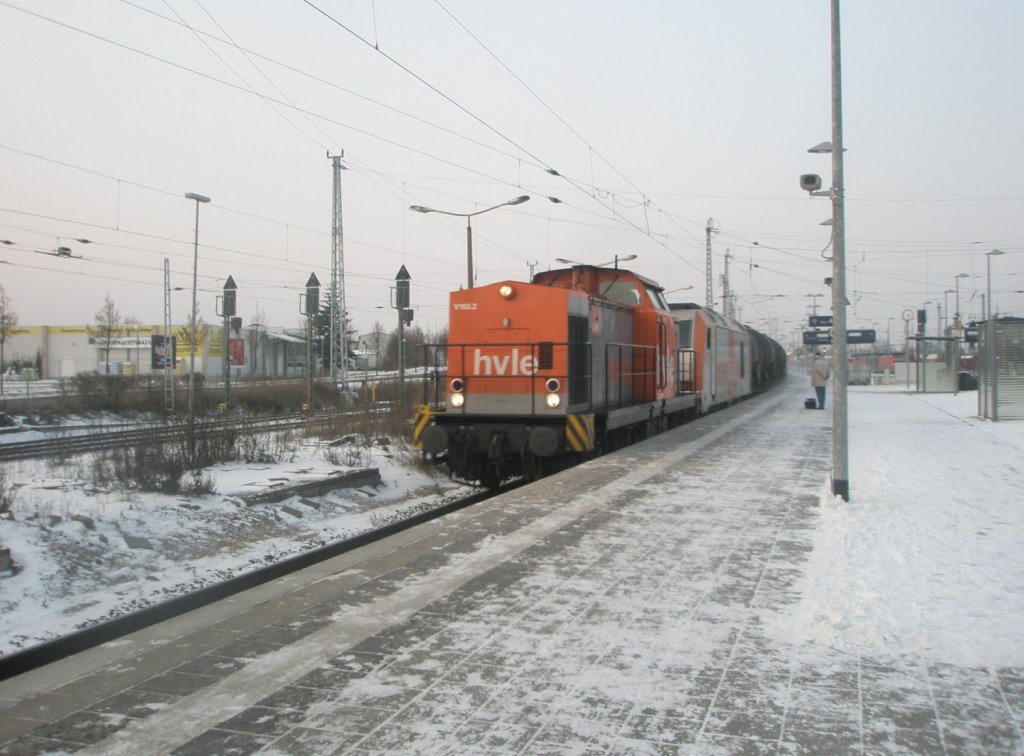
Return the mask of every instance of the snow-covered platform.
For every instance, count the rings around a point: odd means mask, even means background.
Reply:
[[[144,632],[0,684],[0,753],[68,752],[141,754],[314,753],[1015,753],[1024,749],[1024,662],[1019,511],[1002,492],[1024,486],[1014,439],[919,397],[872,386],[851,395],[851,499],[847,505],[828,496],[832,412],[804,411],[805,379],[794,377],[780,390],[593,462]],[[980,466],[1005,472],[991,490],[956,486]],[[912,471],[920,466],[944,472],[925,490]]]

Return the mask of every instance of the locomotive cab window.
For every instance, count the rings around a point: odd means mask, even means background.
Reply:
[[[692,321],[687,320],[677,321],[678,337],[679,347],[682,348],[688,349],[693,347],[692,341],[693,325]]]
[[[660,290],[647,286],[646,291],[653,306],[657,309],[664,311],[669,311],[670,309],[668,303],[663,294]]]
[[[633,281],[614,281],[601,286],[601,295],[614,302],[634,306],[641,304],[641,295]]]

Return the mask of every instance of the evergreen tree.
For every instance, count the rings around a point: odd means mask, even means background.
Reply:
[[[314,337],[314,352],[320,356],[322,364],[327,370],[332,363],[331,356],[331,315],[332,293],[329,289],[325,289],[320,308],[313,321]],[[342,320],[347,336],[347,347],[349,363],[350,366],[355,355],[354,350],[357,334],[351,321],[348,311],[342,311]]]

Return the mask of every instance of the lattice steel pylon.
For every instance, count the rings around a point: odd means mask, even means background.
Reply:
[[[332,160],[333,176],[332,249],[331,268],[330,342],[330,374],[332,382],[335,386],[347,387],[348,381],[348,337],[346,324],[343,237],[341,171],[346,169],[341,162],[344,153],[342,149],[341,154],[335,156],[327,155]]]
[[[731,251],[727,248],[724,260],[724,265],[722,279],[722,306],[721,310],[722,314],[729,318],[736,319],[735,305],[734,296],[731,291],[729,277],[729,262],[731,258]]]
[[[714,307],[714,291],[713,289],[714,281],[712,269],[712,253],[711,238],[712,234],[718,232],[714,219],[708,218],[706,230],[706,307],[710,309]]]

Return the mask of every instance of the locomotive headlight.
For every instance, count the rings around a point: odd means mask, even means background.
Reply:
[[[555,393],[549,393],[546,397],[546,403],[548,407],[553,409],[559,407],[561,400],[559,394]]]
[[[465,396],[460,393],[455,393],[450,396],[449,400],[452,406],[456,408],[461,408],[464,404],[465,400]]]
[[[515,294],[515,290],[513,286],[509,284],[504,284],[499,287],[498,292],[502,298],[509,299],[513,298]]]

